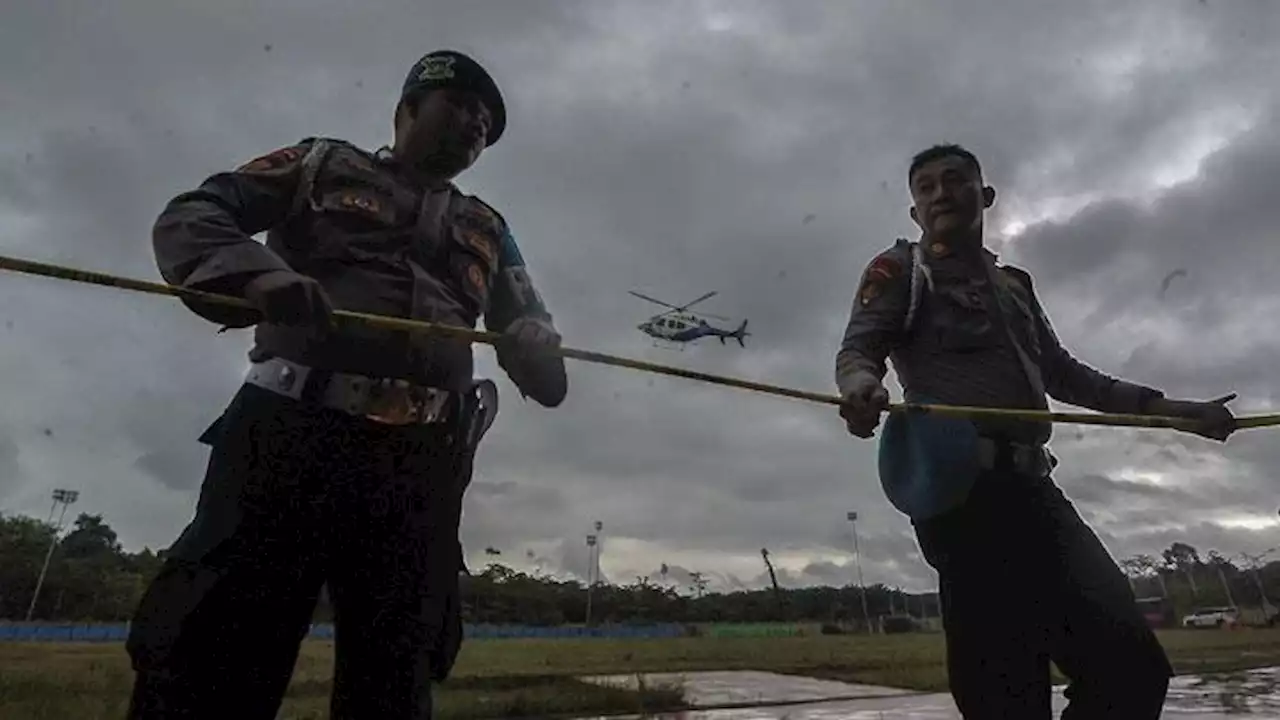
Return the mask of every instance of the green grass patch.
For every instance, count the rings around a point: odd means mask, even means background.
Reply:
[[[6,720],[119,720],[125,713],[134,674],[121,644],[0,643],[0,716]],[[573,674],[525,672],[507,675],[461,671],[435,689],[436,718],[459,719],[577,716],[594,714],[635,713],[639,714],[684,708],[683,693],[677,688],[641,684],[639,690],[605,686],[578,680]],[[280,720],[327,720],[332,666],[332,643],[310,642],[305,643],[279,716]]]
[[[679,708],[682,704],[679,689],[646,687],[637,691],[582,682],[576,676],[743,669],[760,670],[928,691],[946,691],[945,644],[940,634],[884,636],[716,637],[665,639],[500,639],[467,641],[452,677],[437,689],[437,717],[458,719],[546,717],[620,713],[640,713]],[[0,643],[0,716],[8,720],[113,720],[124,715],[133,675],[121,644]],[[1179,674],[1229,672],[1280,664],[1280,630],[1166,631],[1160,637]],[[279,720],[327,719],[333,646],[328,641],[305,642]]]

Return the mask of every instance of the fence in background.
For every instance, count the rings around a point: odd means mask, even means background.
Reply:
[[[701,634],[710,637],[739,637],[746,638],[787,637],[819,634],[819,625],[815,623],[714,623],[701,626]]]
[[[573,626],[553,626],[549,627],[502,625],[468,625],[465,629],[465,636],[470,639],[501,638],[564,638],[587,637],[610,638],[672,638],[686,635],[685,626],[677,624],[655,624],[651,625],[608,625],[591,627]],[[124,642],[128,633],[129,624],[30,623],[0,623],[0,641],[29,642]],[[311,628],[310,637],[317,639],[329,639],[333,637],[333,627],[329,624],[316,624]]]

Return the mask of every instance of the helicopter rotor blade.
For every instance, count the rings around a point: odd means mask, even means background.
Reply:
[[[710,298],[718,294],[718,291],[710,291],[688,303],[678,306],[657,299],[635,291],[627,291],[632,295],[641,299],[660,305],[670,310],[655,317],[659,317],[674,312],[684,312],[694,305]],[[728,322],[730,318],[713,314],[699,312],[698,315]]]
[[[719,293],[717,291],[711,291],[679,307],[683,310],[689,308],[696,304],[701,302]]]
[[[671,304],[634,291],[627,291],[632,295],[641,299],[675,310],[682,309]]]

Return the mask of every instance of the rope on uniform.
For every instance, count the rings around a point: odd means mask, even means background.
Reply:
[[[1066,423],[1071,424],[1179,429],[1189,427],[1186,419],[1128,414],[1037,411],[1032,410],[909,403],[890,404],[889,412],[912,412],[959,418],[993,417],[1013,420]],[[250,310],[255,309],[247,300],[154,282],[122,277],[39,262],[0,256],[0,269],[58,279],[161,295]],[[836,406],[842,404],[839,397],[718,375],[562,346],[552,351],[564,357],[587,362],[626,368]],[[334,310],[335,320],[392,330],[428,333],[492,345],[501,337],[498,333],[408,319],[341,310]],[[1240,430],[1280,425],[1280,413],[1264,415],[1242,416],[1236,419]]]

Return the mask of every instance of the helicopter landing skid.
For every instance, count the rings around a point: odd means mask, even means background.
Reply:
[[[685,348],[685,343],[682,343],[673,341],[657,340],[656,338],[653,342],[653,347],[680,352],[684,352]]]

